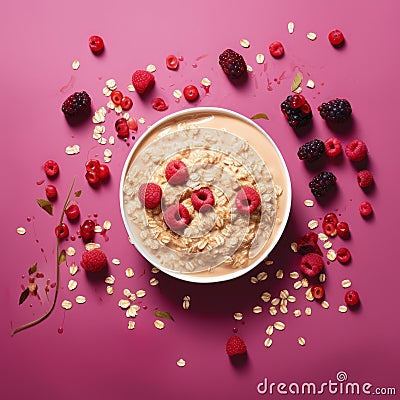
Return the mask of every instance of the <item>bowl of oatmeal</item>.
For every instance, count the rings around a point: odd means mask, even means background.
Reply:
[[[138,140],[128,156],[123,169],[120,186],[120,206],[123,220],[132,244],[150,263],[166,273],[179,279],[193,282],[208,283],[223,281],[238,277],[248,272],[266,258],[281,237],[289,216],[291,204],[291,187],[289,174],[281,153],[269,135],[253,121],[235,112],[219,108],[201,107],[181,111],[165,117],[150,127]],[[141,187],[147,188],[150,183],[158,185],[162,193],[161,201],[153,208],[146,207],[139,193]],[[175,163],[185,166],[185,178],[175,183],[168,175],[168,166]],[[175,226],[175,220],[170,223],[171,210],[179,210],[186,212],[183,226]],[[207,196],[212,196],[212,202],[199,210],[194,194],[206,201]],[[180,211],[174,213],[179,223]]]

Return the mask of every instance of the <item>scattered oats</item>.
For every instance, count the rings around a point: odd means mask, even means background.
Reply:
[[[297,290],[300,289],[302,286],[302,282],[300,281],[296,281],[293,286],[295,287],[293,288]]]
[[[312,301],[314,300],[314,298],[311,292],[311,288],[308,288],[305,294],[307,300]]]
[[[280,304],[283,305],[287,306],[288,302],[288,300],[286,299],[281,299]]]
[[[114,79],[110,79],[106,81],[106,87],[110,89],[110,90],[114,90],[117,88],[116,81]]]
[[[289,293],[287,289],[283,289],[285,290],[281,290],[280,293],[280,298],[283,299],[287,299],[289,295]]]
[[[125,112],[122,116],[124,119],[129,120],[130,116],[131,115],[127,112]]]
[[[173,96],[178,99],[182,97],[182,93],[181,90],[176,89],[176,90],[173,91]]]
[[[146,71],[148,72],[152,72],[151,73],[156,71],[156,66],[152,64],[150,64],[146,67]]]
[[[26,233],[26,229],[22,227],[18,227],[17,230],[16,230],[19,235],[24,235]]]
[[[136,296],[139,298],[141,298],[145,296],[146,295],[146,291],[144,290],[139,290],[136,292]]]
[[[286,305],[282,304],[281,303],[280,308],[281,313],[285,314],[288,313],[288,310]]]
[[[294,316],[296,317],[300,317],[301,315],[301,310],[299,309],[295,309],[293,312]]]
[[[264,346],[268,348],[272,345],[272,340],[269,336],[264,342]]]
[[[325,273],[321,273],[319,276],[319,280],[322,284],[323,283],[326,281],[326,275]]]
[[[88,251],[90,251],[101,247],[100,244],[95,243],[91,242],[90,243],[86,243],[85,245],[85,249]]]
[[[94,232],[99,233],[101,233],[103,230],[102,226],[98,225],[96,225],[94,229]]]
[[[233,318],[234,316],[234,319],[239,321],[243,319],[243,314],[239,312],[235,312],[237,313],[234,313]]]
[[[318,221],[316,220],[310,220],[308,223],[308,228],[310,229],[314,229],[318,227]]]
[[[69,268],[70,275],[73,276],[77,273],[78,269],[78,266],[74,263],[72,263]]]
[[[115,108],[115,104],[111,101],[113,100],[109,100],[107,104],[106,105],[109,109],[114,110]]]
[[[263,281],[267,279],[268,277],[268,276],[267,272],[261,271],[263,272],[258,273],[257,276],[258,281]]]
[[[105,163],[107,163],[111,162],[111,157],[105,157],[103,158]]]
[[[273,333],[274,329],[273,325],[269,325],[266,330],[267,335],[271,336]]]
[[[315,84],[313,80],[309,79],[307,82],[306,86],[311,89],[314,89],[315,88]]]
[[[206,77],[204,77],[201,82],[202,85],[206,87],[207,87],[211,85],[211,81]]]
[[[132,293],[131,292],[129,289],[125,288],[123,291],[124,296],[128,298],[130,297]]]
[[[84,304],[86,301],[86,297],[84,296],[77,296],[75,299],[76,303],[80,304]]]
[[[302,346],[304,346],[306,343],[305,339],[303,337],[299,337],[298,339],[298,343]]]
[[[306,307],[308,308],[305,308],[305,315],[310,316],[311,316],[312,312],[312,309],[310,307]]]
[[[256,277],[252,276],[250,279],[250,282],[254,284],[258,283],[258,279]]]
[[[108,140],[108,141],[110,145],[114,145],[115,144],[115,140],[114,136],[110,136]]]
[[[271,294],[268,292],[263,292],[261,296],[261,298],[265,303],[266,301],[266,303],[270,301],[271,297]]]
[[[65,153],[68,155],[74,155],[79,153],[80,151],[80,146],[78,145],[75,145],[71,146],[67,146],[65,149]]]
[[[186,365],[186,361],[184,359],[180,358],[177,362],[178,363],[176,363],[178,367],[184,367]]]
[[[132,293],[129,298],[129,300],[134,301],[136,300],[136,294]]]
[[[259,64],[263,64],[265,59],[265,56],[262,54],[260,53],[256,55],[256,62]]]
[[[337,255],[336,254],[335,250],[331,249],[329,251],[328,249],[327,255],[326,255],[328,259],[328,260],[333,261],[335,260]]]
[[[325,249],[330,249],[332,246],[332,242],[328,240],[329,241],[325,241],[325,244],[324,242],[323,246]]]
[[[96,110],[94,116],[92,118],[92,122],[98,124],[96,123],[101,123],[105,121],[105,116],[100,110]]]
[[[307,34],[307,38],[311,40],[312,41],[314,41],[317,37],[317,36],[314,32],[310,32]]]
[[[291,248],[293,252],[297,253],[298,249],[298,244],[296,242],[292,242],[291,244]]]
[[[72,62],[72,66],[73,70],[77,70],[79,68],[80,64],[81,63],[77,60],[75,60]]]
[[[267,266],[271,265],[275,262],[272,260],[266,260],[265,263]]]
[[[144,124],[145,123],[145,119],[142,117],[138,119],[138,121],[140,124]]]
[[[327,301],[323,301],[321,304],[322,307],[326,309],[330,308],[329,307],[329,303]]]
[[[70,247],[67,248],[66,253],[69,256],[74,256],[76,252],[75,248],[74,248],[70,246]]]
[[[131,267],[128,267],[127,269],[126,267],[125,274],[128,278],[130,278],[134,276],[134,272],[132,268]]]
[[[246,39],[241,39],[240,41],[240,45],[245,48],[251,47],[250,46],[250,42]]]
[[[106,230],[110,230],[111,226],[111,222],[108,220],[106,220],[103,224],[103,228]]]
[[[156,274],[160,272],[160,270],[156,267],[152,267],[151,272],[154,274]]]
[[[77,281],[76,281],[72,279],[70,281],[69,279],[68,285],[68,289],[71,291],[75,289],[76,289],[77,285],[78,285]]]
[[[275,306],[271,306],[269,309],[269,313],[273,316],[277,314],[277,310]]]
[[[120,265],[120,260],[116,258],[113,258],[112,261],[113,264],[116,265]]]
[[[303,278],[301,281],[302,285],[302,287],[307,288],[309,285],[308,279],[307,278]]]
[[[276,271],[276,278],[278,279],[282,279],[284,275],[284,273],[282,269],[280,269]]]
[[[129,330],[133,330],[135,327],[135,321],[129,321],[128,324],[128,328]]]
[[[107,143],[107,139],[105,137],[101,137],[98,141],[99,144],[104,145]]]
[[[278,298],[274,298],[271,300],[271,304],[274,306],[278,305],[280,303],[280,299]]]
[[[159,320],[155,320],[154,322],[154,326],[158,329],[160,329],[160,330],[164,328],[165,326],[164,322]]]
[[[260,306],[256,306],[254,307],[253,308],[253,313],[258,314],[262,312],[262,307]]]
[[[112,89],[111,91],[108,87],[104,87],[102,91],[104,96],[109,97],[111,95],[112,91]]]
[[[188,308],[189,310],[190,304],[190,296],[187,296],[187,295],[183,297],[183,301],[182,305],[183,309],[187,310]]]
[[[137,316],[139,307],[135,305],[132,305],[127,309],[125,314],[127,318],[133,318]]]
[[[288,24],[288,30],[289,34],[292,34],[294,31],[294,22],[290,21]]]
[[[122,309],[126,309],[130,307],[130,301],[125,299],[121,299],[120,301],[119,299],[118,306]]]
[[[281,331],[285,329],[285,325],[284,323],[280,321],[276,321],[274,324],[274,328]]]
[[[338,311],[342,313],[346,313],[348,310],[347,306],[343,305],[341,305],[338,307]]]
[[[328,236],[324,233],[319,233],[318,236],[319,240],[324,241],[328,240]]]
[[[123,110],[122,111],[122,106],[120,105],[116,106],[115,106],[114,110],[117,114],[121,114]]]
[[[106,148],[103,153],[105,157],[112,157],[112,151],[110,149]]]
[[[94,138],[92,139],[98,140],[103,136],[99,133],[93,133],[92,137]]]
[[[292,303],[296,302],[296,297],[291,295],[289,297],[288,295],[287,301]]]
[[[351,284],[352,284],[350,280],[346,279],[347,280],[342,280],[341,284],[343,288],[347,288],[351,286]]]
[[[296,271],[292,271],[289,275],[292,279],[296,279],[299,278],[299,273]]]
[[[253,68],[249,65],[247,65],[247,71],[252,72],[253,70]]]
[[[298,94],[302,92],[302,87],[300,86],[296,88],[293,92]]]
[[[129,84],[127,87],[127,90],[130,92],[135,92],[135,88],[134,88],[133,84]]]
[[[304,201],[304,205],[308,207],[313,207],[314,205],[314,201],[312,200],[307,199],[305,200]]]
[[[152,277],[154,278],[151,278],[149,282],[151,286],[156,286],[160,283],[159,282],[156,278]]]
[[[72,303],[71,301],[65,300],[61,303],[62,308],[66,309],[67,310],[71,309],[73,304]]]
[[[112,286],[108,285],[106,288],[106,290],[107,294],[112,295],[114,292],[114,288]]]
[[[98,133],[101,134],[105,133],[105,126],[103,125],[96,125],[94,128],[94,133]]]

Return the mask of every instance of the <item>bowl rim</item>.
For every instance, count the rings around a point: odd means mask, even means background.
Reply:
[[[119,189],[119,196],[120,210],[124,225],[129,237],[133,240],[133,244],[138,251],[151,265],[155,266],[168,275],[184,281],[195,283],[214,283],[232,280],[246,274],[257,266],[273,250],[280,239],[286,227],[289,217],[291,209],[292,195],[291,181],[288,169],[285,161],[278,147],[268,133],[251,119],[237,112],[228,109],[217,107],[194,107],[175,112],[167,115],[160,119],[149,127],[140,137],[133,146],[126,158],[121,174]],[[202,277],[197,274],[183,273],[176,273],[165,268],[158,262],[150,259],[146,256],[147,251],[140,243],[136,243],[124,211],[123,192],[123,187],[126,175],[134,153],[144,139],[156,129],[168,121],[178,117],[181,118],[188,114],[211,113],[227,114],[232,117],[237,118],[251,125],[255,128],[269,141],[277,155],[282,167],[284,177],[287,183],[287,191],[285,212],[281,222],[277,229],[275,237],[265,251],[261,254],[250,264],[244,268],[235,269],[230,273],[213,277],[213,276]]]

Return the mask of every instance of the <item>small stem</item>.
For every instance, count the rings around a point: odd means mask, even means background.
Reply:
[[[55,307],[58,296],[59,289],[60,275],[60,264],[59,260],[60,256],[59,252],[60,240],[61,239],[57,238],[56,251],[56,267],[57,265],[56,272],[56,282],[55,293],[52,305],[50,309],[43,315],[37,319],[21,326],[11,331],[11,336],[12,336],[21,331],[27,329],[36,325],[40,323],[49,317]],[[72,192],[75,182],[76,177],[74,177],[69,191],[65,202],[63,208],[60,219],[60,224],[62,223],[65,212],[65,210]]]

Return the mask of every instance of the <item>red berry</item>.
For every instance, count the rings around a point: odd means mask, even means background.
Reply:
[[[155,82],[155,80],[154,75],[149,72],[145,70],[138,70],[133,73],[132,78],[132,83],[135,88],[136,91],[140,94],[144,93],[146,90],[150,89],[154,86]]]
[[[64,223],[60,223],[60,224],[56,226],[55,231],[55,235],[56,233],[57,238],[61,239],[65,238],[69,235],[69,231],[68,226]]]
[[[127,138],[129,135],[129,129],[127,121],[125,118],[119,118],[115,123],[115,129],[119,138]]]
[[[107,266],[107,256],[101,249],[97,248],[89,251],[85,251],[82,255],[82,258],[80,264],[86,271],[93,272],[97,272],[103,269]]]
[[[123,96],[121,100],[121,104],[122,110],[127,111],[131,109],[133,105],[132,99],[130,97],[126,96]]]
[[[65,213],[68,219],[69,220],[71,221],[77,219],[80,215],[80,210],[77,204],[71,204],[66,208]]]
[[[122,100],[123,96],[122,92],[118,90],[113,90],[111,93],[110,97],[113,103],[118,106],[119,105],[121,105]]]
[[[336,228],[338,223],[338,219],[337,216],[333,213],[329,213],[325,215],[322,225],[323,230],[326,235],[334,237],[337,233],[337,229]]]
[[[283,44],[277,41],[272,43],[269,46],[269,51],[272,56],[277,58],[282,56],[284,53],[284,49]]]
[[[238,211],[243,214],[247,215],[253,213],[259,206],[261,201],[259,193],[254,189],[250,187],[242,187],[238,192],[236,196],[235,205]]]
[[[238,355],[244,354],[247,352],[247,348],[245,342],[240,337],[235,335],[229,338],[226,344],[226,352],[230,357]]]
[[[199,96],[199,92],[196,86],[193,85],[189,85],[185,87],[183,93],[186,100],[190,102],[197,100]]]
[[[84,241],[89,241],[93,239],[95,235],[95,230],[94,232],[95,226],[95,225],[94,221],[90,220],[85,220],[80,227],[80,235]]]
[[[362,216],[366,217],[370,216],[373,212],[373,210],[372,206],[369,202],[365,201],[361,203],[359,207],[359,211]]]
[[[349,238],[350,235],[349,226],[346,222],[342,221],[337,224],[336,228],[338,236],[342,238],[342,239],[346,239]]]
[[[47,185],[45,189],[46,195],[49,199],[55,199],[57,196],[57,190],[55,186],[53,185]]]
[[[48,177],[54,177],[58,175],[59,171],[59,167],[57,163],[53,160],[49,160],[45,162],[43,166],[45,173]]]
[[[304,255],[310,253],[316,253],[322,256],[322,253],[317,243],[318,241],[318,235],[313,232],[309,232],[311,233],[307,233],[303,236],[297,241],[297,250],[299,254]]]
[[[154,183],[149,183],[145,184],[142,184],[139,189],[138,194],[139,199],[142,204],[147,208],[151,209],[155,208],[160,204],[162,196],[162,190],[160,186]]]
[[[105,164],[100,164],[100,165],[97,172],[100,179],[106,179],[110,176],[110,172],[109,167]]]
[[[186,207],[182,203],[177,205],[172,205],[167,208],[163,213],[163,217],[166,224],[171,230],[176,231],[182,230],[186,228],[190,222],[191,218],[189,212]]]
[[[205,212],[210,210],[214,204],[215,201],[214,196],[212,192],[208,187],[205,187],[195,191],[191,194],[191,201],[193,205],[193,206],[196,211]]]
[[[173,160],[168,163],[166,167],[165,174],[167,180],[169,184],[174,185],[179,185],[184,183],[188,180],[189,176],[189,173],[186,165],[183,161],[179,160]]]
[[[104,43],[103,39],[100,36],[94,35],[89,38],[89,46],[92,52],[96,53],[100,53],[104,48]]]
[[[179,65],[179,61],[177,57],[174,55],[168,55],[166,58],[166,65],[168,69],[175,70],[177,69]]]
[[[154,98],[152,101],[152,105],[153,109],[157,110],[158,111],[164,111],[168,109],[168,106],[162,98]]]
[[[312,285],[311,292],[312,296],[316,299],[319,300],[323,298],[325,294],[325,290],[324,290],[323,286],[319,285],[314,285],[313,287]]]
[[[302,95],[296,94],[294,95],[293,95],[290,101],[290,107],[294,109],[296,109],[302,107],[306,102],[306,100],[304,96]]]
[[[346,155],[351,161],[358,162],[362,160],[367,157],[368,151],[366,144],[362,141],[358,139],[355,139],[346,146],[345,153]]]
[[[344,42],[344,37],[343,33],[339,30],[335,29],[336,30],[331,31],[328,36],[329,41],[334,47],[341,46]]]
[[[351,254],[349,250],[346,248],[339,248],[336,253],[337,253],[337,258],[339,262],[344,264],[349,262],[351,258]]]
[[[325,152],[328,157],[335,157],[341,154],[342,152],[342,146],[340,142],[337,138],[334,138],[332,137],[325,142]]]
[[[100,166],[100,162],[98,160],[94,159],[91,159],[87,161],[85,165],[86,171],[89,171],[98,172],[98,170]]]
[[[324,267],[324,263],[323,258],[319,255],[315,253],[308,253],[302,257],[300,264],[300,268],[301,272],[310,277],[314,277],[318,275],[322,270]]]
[[[307,103],[303,104],[301,107],[301,111],[305,114],[309,114],[311,112],[311,108],[309,104]]]
[[[333,224],[335,228],[339,221],[335,213],[329,213],[324,216],[324,222],[328,222]]]
[[[94,186],[98,184],[100,180],[100,178],[97,172],[93,171],[87,171],[85,175],[85,177],[89,184],[93,185]]]
[[[134,117],[130,117],[127,121],[127,123],[129,130],[136,132],[138,129],[138,125],[136,119]]]
[[[348,306],[354,306],[358,304],[360,300],[358,292],[354,290],[349,290],[351,291],[346,292],[345,297],[345,301]]]
[[[372,175],[370,171],[366,170],[362,170],[357,173],[357,181],[360,187],[362,188],[366,188],[372,185],[374,181],[373,175]]]

